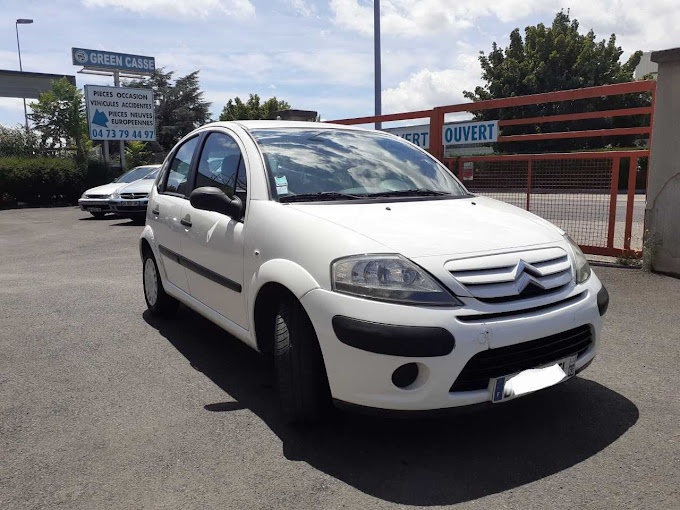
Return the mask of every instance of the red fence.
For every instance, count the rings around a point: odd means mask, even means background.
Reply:
[[[430,118],[430,152],[449,166],[471,191],[496,198],[527,209],[551,221],[565,230],[590,254],[641,256],[643,225],[639,200],[635,216],[635,195],[636,169],[641,159],[650,155],[656,81],[638,81],[619,84],[443,106],[434,109],[333,121],[342,124],[362,124]],[[506,154],[445,158],[442,136],[445,114],[499,109],[641,93],[651,93],[651,106],[500,120],[498,143],[640,135],[650,137],[644,149],[612,151],[605,148],[596,152],[526,154]],[[503,135],[503,127],[619,117],[649,115],[649,125],[645,126]],[[628,162],[627,196],[619,201],[619,179],[623,160]]]

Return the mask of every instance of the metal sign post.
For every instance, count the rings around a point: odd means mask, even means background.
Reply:
[[[125,154],[125,143],[122,139],[119,142],[120,162],[122,171],[125,171],[126,167]],[[114,87],[120,87],[120,75],[119,71],[113,71],[114,83]]]

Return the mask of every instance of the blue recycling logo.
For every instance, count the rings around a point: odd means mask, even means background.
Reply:
[[[104,112],[102,112],[97,109],[94,115],[92,120],[92,124],[101,126],[107,128],[107,124],[109,120],[107,116]]]

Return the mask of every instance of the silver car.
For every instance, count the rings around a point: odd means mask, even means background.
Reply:
[[[155,169],[141,179],[119,188],[111,194],[108,203],[111,211],[120,216],[128,217],[134,220],[143,221],[145,217],[148,200],[148,196],[152,188],[155,179],[158,173],[160,165],[152,165],[144,168],[153,168]]]
[[[160,165],[146,165],[136,167],[116,179],[112,182],[86,190],[78,201],[81,210],[90,212],[96,218],[102,218],[106,214],[112,211],[109,205],[109,200],[114,192],[125,185],[141,179],[152,172],[157,171]]]

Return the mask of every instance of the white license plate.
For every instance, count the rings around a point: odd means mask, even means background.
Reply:
[[[101,212],[102,209],[99,207],[91,207],[87,209],[89,210],[87,211],[94,212]]]
[[[138,201],[122,201],[121,200],[120,205],[125,206],[139,206],[146,205]]]
[[[575,375],[575,366],[578,355],[572,355],[549,365],[527,370],[509,375],[491,379],[490,386],[493,392],[492,397],[492,402],[496,403],[506,401],[535,391],[555,385],[568,379]]]

